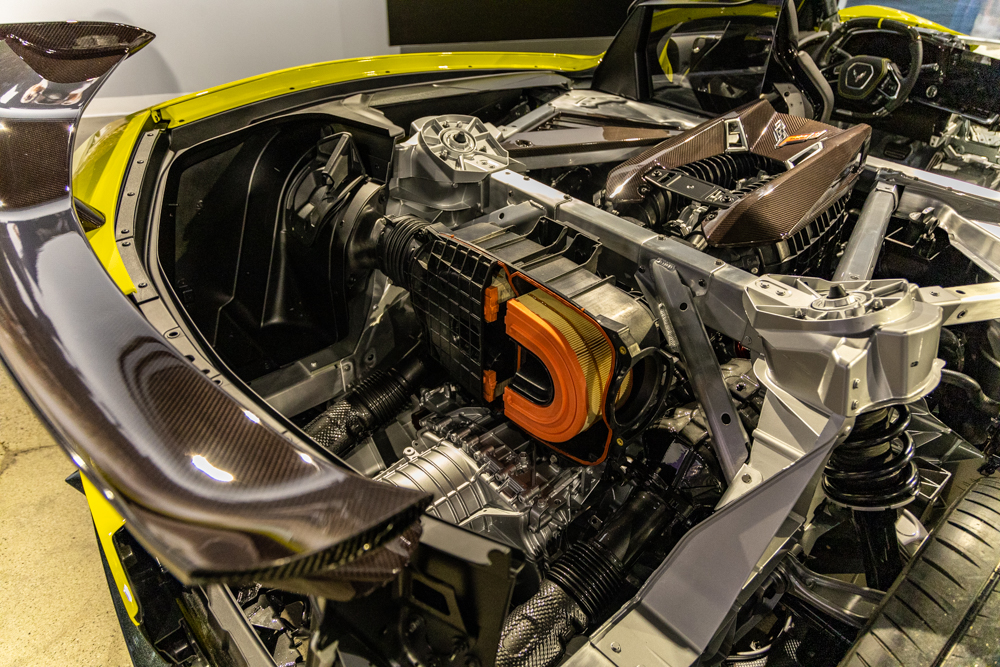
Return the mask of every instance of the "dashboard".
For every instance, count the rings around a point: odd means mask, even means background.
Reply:
[[[1000,112],[995,105],[996,91],[1000,86],[1000,61],[970,51],[964,43],[941,34],[921,31],[923,42],[923,61],[922,72],[910,97],[911,101],[945,111],[960,114],[980,124],[992,126],[1000,119]],[[878,30],[856,32],[841,47],[852,55],[870,55],[889,58],[905,71],[909,62],[908,42],[903,36]]]

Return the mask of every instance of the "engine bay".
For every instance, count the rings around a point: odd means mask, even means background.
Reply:
[[[823,123],[783,112],[763,98],[713,118],[585,89],[556,74],[498,74],[461,81],[419,84],[283,110],[207,136],[175,131],[149,236],[155,270],[185,323],[183,340],[220,373],[218,383],[265,403],[283,422],[362,475],[431,495],[421,538],[396,545],[410,565],[349,572],[318,608],[304,589],[258,582],[232,591],[278,664],[304,664],[304,644],[318,626],[338,654],[386,665],[545,667],[584,656],[584,645],[621,654],[617,630],[641,611],[679,633],[686,610],[663,611],[651,591],[716,580],[732,599],[692,610],[723,628],[691,641],[707,664],[741,664],[790,639],[819,649],[813,665],[837,664],[902,566],[907,538],[917,541],[948,503],[954,476],[991,460],[996,415],[961,378],[929,384],[942,364],[980,385],[987,401],[1000,400],[1000,330],[981,316],[942,328],[939,347],[923,286],[952,290],[998,278],[953,240],[960,215],[926,199],[900,201],[898,189],[868,164],[872,128]],[[853,232],[881,214],[886,244],[865,266]],[[738,530],[748,531],[747,564],[704,536]],[[871,535],[901,539],[901,555],[872,563]],[[799,485],[781,503],[766,496],[773,480]],[[856,533],[854,523],[862,506],[875,525],[869,533]],[[828,352],[851,363],[825,366],[815,358]],[[876,370],[854,371],[872,348]],[[750,327],[733,309],[745,307],[757,316]],[[856,425],[845,446],[840,418]],[[887,369],[891,359],[906,359],[906,372]],[[796,410],[805,426],[786,426]]]

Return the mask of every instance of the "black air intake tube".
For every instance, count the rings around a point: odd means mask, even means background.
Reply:
[[[670,510],[672,506],[653,492],[636,488],[625,504],[610,517],[596,536],[575,544],[554,563],[536,595],[513,611],[506,620],[502,630],[495,667],[547,667],[562,655],[564,644],[569,638],[597,620],[603,613],[624,581],[629,567],[650,538],[660,533],[677,513]]]
[[[305,427],[304,431],[319,444],[336,455],[343,456],[359,441],[397,415],[405,406],[424,368],[423,362],[414,356],[405,360],[397,367],[387,372],[374,371],[345,397],[329,407]]]
[[[378,240],[376,252],[379,269],[395,284],[410,291],[412,265],[423,246],[426,237],[423,231],[431,224],[417,217],[408,215],[395,218],[387,218],[385,228]]]

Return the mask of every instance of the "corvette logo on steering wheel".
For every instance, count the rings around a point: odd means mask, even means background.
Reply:
[[[846,83],[848,87],[857,90],[861,90],[868,84],[875,73],[875,67],[869,63],[859,62],[851,64],[846,74]]]

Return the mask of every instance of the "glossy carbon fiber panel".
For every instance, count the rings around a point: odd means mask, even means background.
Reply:
[[[162,338],[115,286],[94,255],[75,215],[69,185],[70,149],[80,112],[107,74],[93,69],[85,73],[98,76],[55,122],[36,119],[53,115],[39,101],[14,97],[0,107],[5,142],[0,150],[0,255],[0,356],[74,461],[126,519],[131,532],[184,582],[305,579],[370,553],[414,525],[429,500],[424,494],[373,482],[351,472],[293,434],[280,433],[219,388]],[[31,89],[44,79],[8,46],[0,43],[0,89]],[[29,25],[25,35],[57,35],[71,46],[98,34],[92,24],[70,24],[49,30]],[[45,43],[53,59],[61,57],[57,41]],[[5,26],[8,44],[19,27]],[[119,48],[118,60],[129,51]]]
[[[8,157],[0,162],[0,204],[5,208],[18,208],[29,207],[66,196],[70,179],[69,166],[62,152],[43,151],[38,148],[65,144],[71,137],[70,133],[74,128],[72,123],[61,121],[22,121],[17,123],[16,131],[0,131],[0,155]]]
[[[870,136],[870,127],[861,124],[823,141],[822,150],[790,170],[769,181],[766,186],[752,191],[730,208],[724,210],[713,220],[705,225],[705,234],[712,244],[718,246],[750,244],[782,240],[792,235],[852,189],[860,175],[861,165],[854,160]],[[790,147],[802,151],[803,145]]]
[[[61,84],[83,82],[99,77],[110,71],[122,58],[132,54],[150,42],[155,36],[151,33],[129,25],[97,22],[0,24],[0,36],[16,54],[38,74],[48,81]]]
[[[835,201],[850,191],[860,173],[861,165],[855,158],[864,153],[872,130],[864,124],[844,130],[812,120],[775,112],[768,102],[762,100],[743,107],[669,139],[622,164],[610,172],[606,186],[609,202],[614,206],[641,201],[649,188],[643,178],[653,169],[669,170],[700,161],[707,163],[712,157],[727,153],[726,120],[738,120],[745,134],[746,148],[729,153],[735,157],[747,152],[769,159],[779,165],[815,147],[816,152],[798,161],[795,167],[776,175],[768,184],[744,196],[728,208],[721,209],[704,227],[706,237],[713,246],[745,245],[780,241],[800,230]]]

